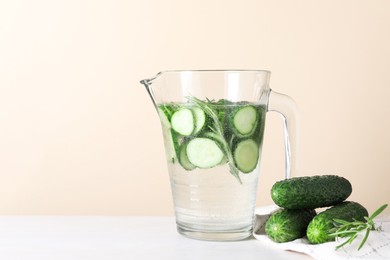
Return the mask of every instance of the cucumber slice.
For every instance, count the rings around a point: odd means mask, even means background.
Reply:
[[[191,163],[188,158],[187,153],[187,144],[185,144],[181,146],[179,154],[179,162],[182,167],[186,170],[188,171],[192,170],[196,168],[196,166]]]
[[[233,157],[236,165],[239,170],[244,173],[249,173],[255,169],[257,165],[259,154],[259,148],[255,141],[251,139],[246,139],[246,140],[239,142],[235,148]]]
[[[205,132],[203,136],[204,136],[211,139],[217,143],[221,147],[225,141],[225,140],[218,135],[213,132]],[[228,163],[228,159],[226,155],[224,153],[224,156],[220,163],[219,164],[221,165],[227,163]]]
[[[201,131],[203,128],[205,124],[206,120],[206,116],[203,110],[197,107],[194,107],[192,110],[194,117],[195,121],[195,125],[194,134],[195,134]]]
[[[211,168],[219,164],[224,159],[224,155],[222,151],[218,145],[214,140],[207,138],[195,138],[190,141],[187,146],[186,150],[189,161],[194,165],[200,168],[206,169],[207,168]]]
[[[186,108],[181,108],[172,115],[171,122],[172,128],[178,133],[185,136],[191,135],[193,132],[195,127],[194,124],[194,116],[191,110]]]
[[[244,136],[248,135],[252,133],[256,126],[257,121],[258,113],[255,107],[248,105],[237,110],[234,115],[233,120],[233,126],[236,131],[240,134]]]

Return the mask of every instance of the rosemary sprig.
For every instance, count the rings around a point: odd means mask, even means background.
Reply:
[[[351,244],[356,238],[360,232],[366,232],[358,248],[359,251],[363,247],[367,240],[371,231],[374,230],[380,230],[380,228],[375,228],[374,218],[378,216],[378,215],[389,205],[385,204],[380,207],[369,217],[364,217],[365,221],[358,221],[354,219],[353,221],[347,221],[340,219],[333,219],[335,227],[335,232],[328,235],[333,236],[337,239],[337,238],[341,237],[348,237],[348,239],[341,244],[336,247],[336,250],[348,244]]]
[[[218,136],[218,140],[220,140],[222,145],[222,147],[227,158],[229,163],[230,172],[233,176],[237,178],[242,185],[242,181],[239,175],[239,171],[236,166],[235,167],[234,160],[232,154],[232,152],[228,143],[225,139],[223,133],[223,127],[221,123],[218,118],[218,114],[212,106],[210,106],[210,101],[206,102],[192,96],[188,96],[187,99],[191,102],[192,102],[198,106],[213,120],[214,124],[215,127],[210,129]]]

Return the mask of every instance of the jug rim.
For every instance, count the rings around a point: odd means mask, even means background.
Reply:
[[[256,72],[271,73],[271,71],[270,70],[256,69],[182,69],[184,70],[178,69],[174,69],[172,70],[163,70],[158,72],[157,75],[164,73],[172,73],[191,72]]]
[[[175,70],[177,69],[173,69],[171,70],[164,70],[160,71],[156,74],[153,77],[141,80],[140,83],[146,86],[149,86],[151,82],[158,78],[163,74],[176,73],[180,74],[181,73],[218,73],[216,72],[224,73],[228,73],[241,72],[246,73],[244,72],[251,73],[263,73],[268,75],[268,78],[271,74],[271,70],[253,69],[186,69],[180,70],[182,69]]]

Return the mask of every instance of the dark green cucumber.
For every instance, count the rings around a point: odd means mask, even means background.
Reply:
[[[363,206],[358,203],[350,201],[345,201],[326,210],[320,213],[316,216],[313,219],[309,224],[307,230],[307,237],[310,243],[317,244],[335,240],[335,237],[328,235],[334,231],[334,219],[339,219],[347,221],[351,221],[356,220],[361,221],[365,221],[364,217],[368,217],[368,212]]]
[[[274,241],[279,243],[291,241],[305,236],[307,227],[309,223],[313,218],[316,214],[315,210],[311,209],[295,210],[281,209],[273,214],[267,221],[265,227],[265,231],[269,238]]]
[[[349,181],[342,177],[334,175],[321,175],[323,176],[296,177],[276,182],[271,189],[271,196],[273,200],[278,206],[289,209],[314,209],[316,208],[332,206],[341,202],[348,198],[352,191],[352,187]]]

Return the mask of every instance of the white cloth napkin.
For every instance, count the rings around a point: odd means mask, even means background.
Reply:
[[[253,236],[262,243],[278,248],[307,254],[316,259],[332,260],[345,259],[390,259],[390,216],[380,218],[379,215],[375,221],[376,226],[381,226],[382,231],[372,231],[363,248],[358,251],[357,249],[365,233],[360,234],[350,245],[347,245],[337,250],[334,248],[339,244],[346,240],[342,240],[315,245],[309,244],[306,238],[297,239],[293,241],[284,243],[276,243],[269,239],[265,233],[264,226],[268,218],[278,207],[273,205],[256,209],[256,218],[254,226]]]

